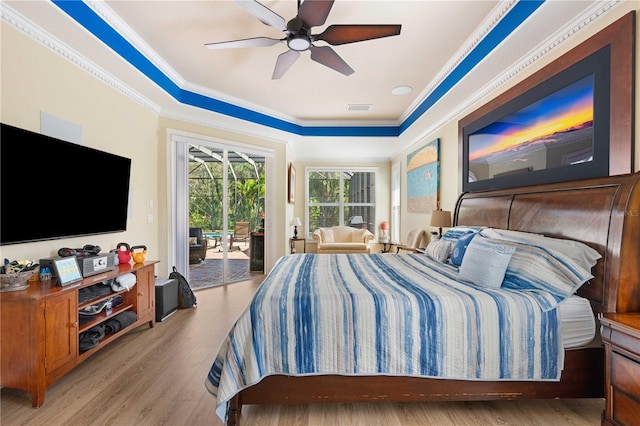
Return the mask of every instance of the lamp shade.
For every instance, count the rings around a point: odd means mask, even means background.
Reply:
[[[301,221],[299,217],[293,217],[291,221],[291,226],[302,226]]]
[[[451,212],[449,211],[438,210],[434,210],[431,215],[430,226],[442,228],[443,227],[451,227],[452,222],[451,217]]]
[[[353,225],[364,224],[364,221],[362,216],[354,216],[350,218],[350,224]]]

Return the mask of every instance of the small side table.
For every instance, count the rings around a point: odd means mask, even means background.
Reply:
[[[638,379],[640,375],[640,313],[623,313],[617,314],[605,313],[600,316],[601,332],[605,350],[605,408],[602,419],[602,425],[627,425],[638,424],[638,413],[640,413],[640,383]]]
[[[394,244],[393,242],[383,242],[379,243],[382,244],[382,253],[386,253],[390,252],[391,249]]]
[[[303,243],[303,252],[301,253],[306,253],[306,239],[304,238],[290,238],[289,241],[290,249],[290,253],[295,255],[296,251],[296,243],[300,241],[304,242]]]

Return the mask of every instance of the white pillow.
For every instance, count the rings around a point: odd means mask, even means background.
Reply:
[[[322,241],[324,243],[333,243],[334,241],[334,237],[333,230],[328,228],[321,228],[320,231],[321,231]]]
[[[509,241],[528,243],[559,252],[570,258],[580,266],[585,269],[590,270],[602,256],[596,250],[581,242],[573,240],[549,237],[539,234],[518,231],[488,228],[481,231],[483,235],[490,238],[501,239]]]
[[[514,247],[501,244],[496,241],[487,239],[479,235],[472,239],[467,248],[460,267],[459,274],[459,279],[470,282],[483,287],[497,288],[501,287],[506,271],[512,256],[515,251]]]
[[[434,239],[436,240],[431,240],[427,247],[426,246],[425,254],[432,259],[439,262],[445,262],[449,256],[451,251],[452,246],[452,242],[447,240],[439,239]]]

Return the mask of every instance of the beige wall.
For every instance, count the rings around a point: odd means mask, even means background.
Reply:
[[[461,188],[459,165],[458,121],[473,111],[551,62],[626,14],[633,10],[640,10],[637,2],[625,2],[612,11],[600,21],[594,24],[582,34],[578,34],[575,38],[568,40],[554,51],[538,61],[535,65],[522,72],[514,81],[502,90],[497,91],[460,114],[441,128],[424,138],[394,158],[392,162],[401,162],[401,176],[406,178],[406,159],[408,154],[436,138],[440,138],[440,155],[441,159],[440,190],[441,207],[445,210],[453,210]],[[403,184],[401,200],[401,235],[406,235],[409,230],[415,228],[423,228],[432,231],[429,225],[430,214],[407,213],[406,208],[406,188]],[[640,171],[640,67],[636,64],[635,109],[635,118],[634,163],[635,171]],[[636,63],[640,56],[640,31],[636,31]],[[640,28],[640,13],[636,13],[636,28]]]
[[[104,251],[114,248],[120,242],[126,242],[132,245],[146,245],[148,249],[147,259],[162,259],[163,251],[159,250],[158,237],[159,231],[158,210],[158,157],[157,140],[158,118],[154,113],[123,96],[99,80],[60,56],[45,48],[3,23],[1,27],[1,122],[40,133],[40,112],[45,112],[81,126],[83,144],[132,159],[132,185],[130,205],[131,216],[128,221],[128,232],[5,246],[0,247],[1,258],[18,259],[36,259],[55,256],[60,247],[81,247],[86,244],[100,245]],[[47,220],[46,193],[35,192],[27,196],[25,208],[30,209],[36,220]],[[19,174],[29,172],[29,156],[38,153],[26,153],[25,158],[19,159],[21,171],[15,176],[19,185]],[[95,176],[96,184],[108,188],[110,176]],[[52,187],[64,184],[59,176],[51,176]],[[68,215],[91,215],[91,211],[77,211]],[[104,195],[104,208],[109,209],[109,195]],[[147,223],[147,215],[153,215],[154,223]],[[74,171],[69,169],[69,175],[74,177]]]

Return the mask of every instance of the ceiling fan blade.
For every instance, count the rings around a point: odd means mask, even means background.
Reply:
[[[259,20],[266,25],[274,27],[283,31],[286,31],[286,22],[282,17],[257,1],[251,0],[236,0],[237,4]]]
[[[300,53],[294,50],[289,50],[279,55],[273,72],[272,79],[279,79],[286,73],[299,57]]]
[[[325,46],[317,47],[312,45],[309,49],[311,52],[311,59],[319,63],[335,70],[347,76],[353,74],[354,70],[329,46]]]
[[[276,39],[265,37],[255,37],[257,38],[252,38],[230,41],[211,43],[204,44],[206,48],[213,49],[242,48],[258,47],[262,47],[271,46],[284,41],[286,39]]]
[[[304,0],[298,10],[298,16],[302,21],[307,29],[314,26],[320,26],[324,24],[330,12],[334,2],[333,0]]]
[[[320,34],[313,36],[313,41],[322,40],[332,45],[338,45],[362,41],[391,36],[399,35],[401,30],[401,25],[331,25]]]

